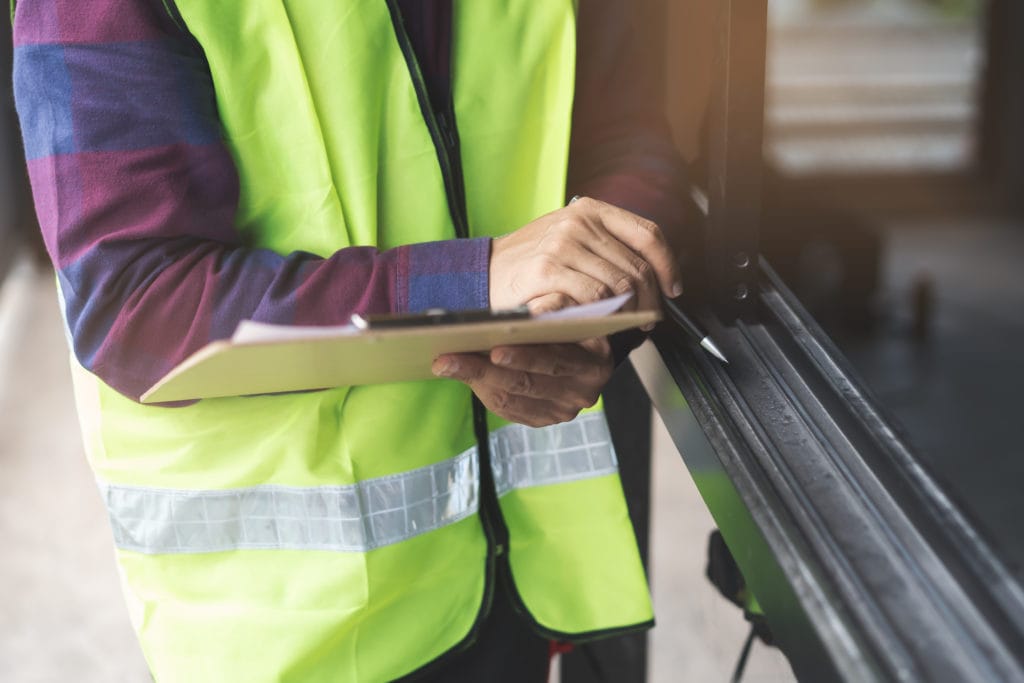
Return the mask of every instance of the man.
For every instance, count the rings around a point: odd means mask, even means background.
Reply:
[[[650,626],[650,609],[603,419],[593,406],[613,367],[609,343],[497,348],[488,356],[444,356],[434,363],[435,381],[143,407],[136,400],[158,377],[211,339],[227,337],[241,319],[300,324],[344,324],[352,314],[529,304],[535,312],[633,290],[635,306],[657,308],[659,295],[679,293],[679,273],[658,225],[598,197],[672,223],[674,163],[656,103],[639,98],[644,78],[630,55],[628,11],[612,3],[562,0],[482,2],[432,0],[262,3],[136,0],[18,0],[15,9],[15,87],[38,212],[58,280],[74,355],[72,368],[87,451],[109,510],[133,621],[157,680],[386,680],[409,675],[447,680],[541,680],[546,664],[546,639],[583,640]],[[568,193],[589,197],[562,209]]]

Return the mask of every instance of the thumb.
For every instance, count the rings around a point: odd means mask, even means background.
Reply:
[[[554,292],[537,297],[526,303],[532,316],[536,316],[541,314],[555,311],[577,305],[577,302],[572,298],[562,293]]]

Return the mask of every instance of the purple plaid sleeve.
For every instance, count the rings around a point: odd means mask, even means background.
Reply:
[[[285,324],[345,324],[353,313],[405,312],[432,307],[477,308],[488,305],[489,240],[460,240],[405,246],[381,252],[367,246],[342,249],[325,259],[301,251],[286,255],[244,246],[233,225],[239,197],[238,173],[220,134],[210,73],[201,52],[168,16],[161,0],[18,0],[15,19],[15,93],[38,216],[47,248],[58,273],[73,350],[79,362],[121,393],[136,399],[168,370],[209,341],[229,336],[242,318]]]

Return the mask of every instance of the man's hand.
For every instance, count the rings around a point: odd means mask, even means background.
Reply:
[[[505,419],[533,427],[540,427],[572,420],[583,409],[594,405],[613,371],[610,348],[606,339],[602,338],[575,344],[497,347],[488,354],[447,354],[436,359],[432,367],[435,375],[459,380],[468,385],[487,408]]]
[[[590,198],[582,198],[569,206],[541,217],[510,234],[493,240],[489,276],[490,305],[496,309],[510,308],[529,302],[534,312],[559,308],[575,303],[583,304],[632,291],[636,295],[628,307],[639,310],[660,310],[660,292],[673,298],[681,293],[680,277],[675,260],[658,225],[625,210]]]
[[[661,293],[674,298],[682,292],[677,264],[658,226],[630,212],[593,199],[583,198],[564,208],[537,219],[517,231],[493,240],[489,275],[491,308],[504,309],[527,303],[534,314],[631,292],[635,295],[627,307],[640,310],[659,310]],[[497,347],[488,354],[447,354],[435,360],[432,369],[436,376],[455,379],[468,385],[487,408],[505,419],[537,428],[571,420],[582,410],[595,404],[613,369],[609,343],[603,338],[576,344]]]

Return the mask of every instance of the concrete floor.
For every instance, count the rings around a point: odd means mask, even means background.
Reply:
[[[0,580],[0,682],[49,683],[56,681],[144,683],[150,677],[128,622],[113,556],[111,537],[93,479],[83,455],[72,400],[65,345],[51,273],[22,260],[0,290],[0,524],[0,547],[5,548]],[[703,576],[706,541],[713,524],[666,433],[656,419],[653,506],[653,588],[658,624],[651,636],[650,682],[728,681],[748,628],[738,611],[720,597]],[[752,653],[744,681],[791,681],[794,677],[780,652],[757,644]]]
[[[51,274],[30,268],[22,261],[10,275],[0,294],[0,469],[0,545],[6,550],[0,571],[0,680],[24,683],[50,683],[56,681],[109,681],[140,682],[150,679],[128,621],[112,556],[112,542],[104,511],[82,452],[72,398],[65,345]]]
[[[947,219],[878,221],[885,246],[879,296],[879,322],[872,335],[833,333],[838,345],[887,409],[933,475],[963,507],[1018,578],[1024,581],[1024,540],[1020,532],[1024,503],[1019,493],[1024,470],[1020,444],[1024,442],[1024,422],[1019,418],[1020,392],[1024,382],[1024,364],[1019,360],[1024,331],[1024,285],[1020,265],[1024,259],[1024,225],[1017,219],[956,217]],[[931,297],[923,335],[914,335],[914,293],[925,282]]]

